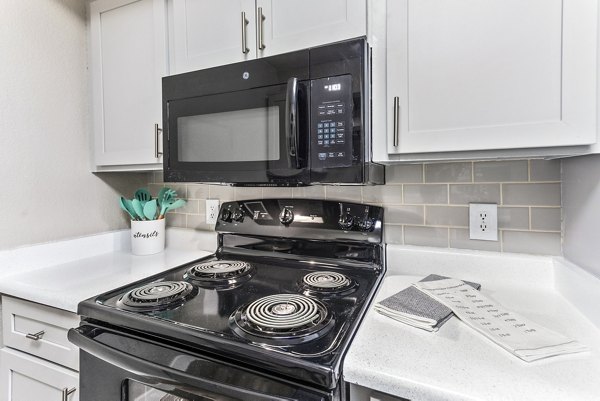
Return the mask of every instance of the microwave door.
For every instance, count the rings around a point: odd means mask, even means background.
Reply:
[[[229,183],[241,185],[302,185],[308,182],[308,170],[305,166],[305,158],[306,147],[300,141],[293,152],[295,160],[290,162],[289,131],[286,127],[288,104],[288,84],[168,101],[168,120],[168,152],[165,165],[165,179],[171,181],[187,181]],[[299,105],[293,108],[298,110],[298,115],[303,114]],[[301,91],[298,84],[299,96]]]

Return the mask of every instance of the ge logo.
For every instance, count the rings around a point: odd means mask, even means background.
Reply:
[[[244,72],[242,76],[244,80],[245,80],[249,79],[250,75],[249,72]]]

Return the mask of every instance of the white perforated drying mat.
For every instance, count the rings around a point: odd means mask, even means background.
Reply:
[[[529,362],[557,355],[586,351],[588,348],[560,334],[539,325],[518,314],[506,309],[470,286],[459,280],[453,279],[446,279],[437,281],[419,282],[412,285],[451,309],[459,319],[509,352],[523,360]]]

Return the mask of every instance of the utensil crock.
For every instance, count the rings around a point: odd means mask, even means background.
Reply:
[[[141,221],[131,221],[131,247],[133,255],[149,255],[158,253],[163,251],[165,246],[165,219]]]

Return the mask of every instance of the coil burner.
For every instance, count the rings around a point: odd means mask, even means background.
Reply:
[[[278,294],[264,297],[238,309],[229,319],[229,323],[235,333],[242,337],[258,342],[276,345],[287,345],[298,344],[313,340],[326,334],[331,328],[334,322],[325,305],[319,301],[302,295],[294,294]]]
[[[324,271],[316,271],[303,276],[301,285],[306,295],[331,295],[346,294],[354,291],[357,285],[355,282],[345,275],[336,272]]]
[[[143,312],[156,311],[175,308],[182,305],[197,292],[191,284],[181,281],[164,281],[146,285],[133,289],[127,293],[117,301],[117,306],[126,310]]]
[[[184,275],[183,278],[199,286],[209,288],[234,288],[247,281],[251,278],[255,268],[249,263],[241,261],[225,260],[218,260],[209,262],[197,264],[188,269]]]

